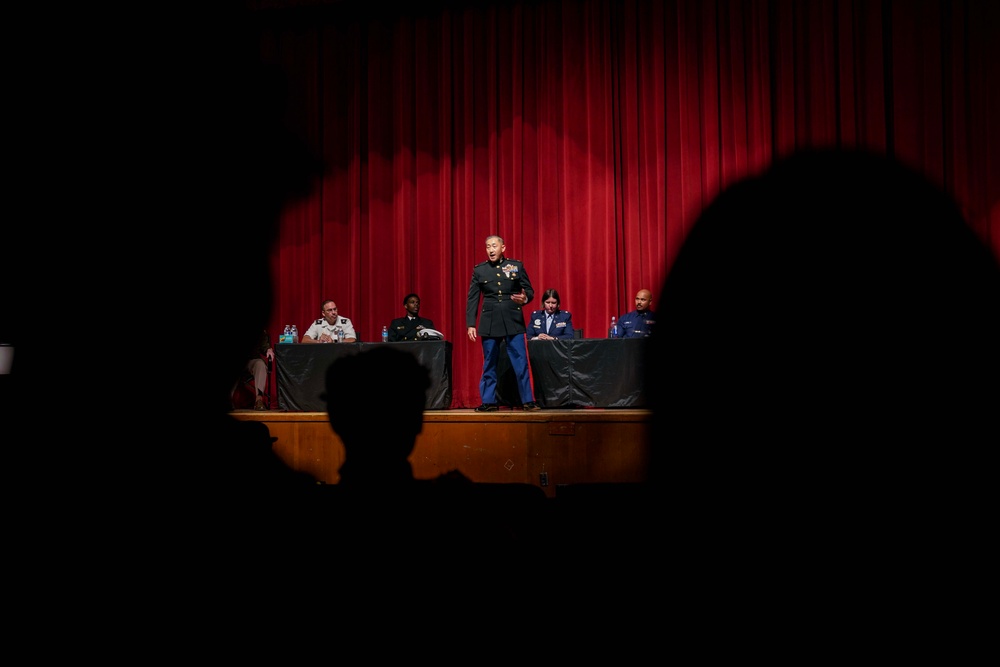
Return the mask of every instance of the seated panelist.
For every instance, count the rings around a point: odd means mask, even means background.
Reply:
[[[403,303],[406,312],[403,316],[392,320],[388,328],[388,338],[389,342],[408,341],[414,341],[419,339],[419,333],[425,329],[435,329],[433,321],[419,315],[421,301],[419,295],[411,293],[404,296]]]
[[[340,316],[338,308],[334,300],[323,300],[321,307],[322,317],[312,323],[301,338],[301,343],[335,343],[339,342],[352,343],[357,341],[357,333],[350,318]],[[339,336],[342,332],[345,338],[341,341]]]
[[[527,324],[527,329],[532,340],[574,339],[574,332],[571,317],[571,312],[560,310],[560,298],[557,290],[551,288],[544,291],[542,300],[543,309],[532,312]]]
[[[651,310],[652,300],[652,292],[647,289],[640,289],[635,296],[635,309],[618,318],[617,338],[642,338],[650,336],[655,325],[655,313]]]

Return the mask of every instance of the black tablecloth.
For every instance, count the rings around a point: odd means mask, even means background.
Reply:
[[[646,400],[644,388],[644,354],[646,339],[595,339],[565,340],[528,340],[528,349],[536,401],[543,407],[550,408],[562,407],[569,408],[591,407],[606,408],[646,408]],[[499,375],[497,392],[498,402],[503,405],[521,405],[516,379],[504,349],[498,368]]]
[[[341,355],[355,354],[374,345],[391,345],[414,354],[420,362],[431,371],[431,386],[427,394],[426,409],[450,409],[452,397],[452,343],[448,341],[409,341],[392,343],[370,342],[315,344],[279,344],[274,346],[275,351],[279,408],[288,411],[308,411],[325,412],[327,407],[320,397],[325,390],[325,372],[329,365]],[[350,391],[350,378],[342,378],[344,389]]]

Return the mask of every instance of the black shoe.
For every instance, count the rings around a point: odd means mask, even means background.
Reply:
[[[483,403],[474,410],[480,412],[491,412],[498,411],[498,404],[491,404]]]
[[[533,401],[523,404],[523,410],[528,411],[537,411],[542,409],[536,402]]]

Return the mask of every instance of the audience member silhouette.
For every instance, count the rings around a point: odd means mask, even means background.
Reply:
[[[387,347],[377,347],[337,359],[328,368],[326,374],[327,387],[322,397],[326,402],[331,426],[345,445],[345,460],[339,471],[339,487],[378,493],[401,491],[407,493],[442,480],[415,480],[408,459],[423,428],[423,416],[427,391],[431,384],[429,371],[412,354]],[[405,391],[394,393],[389,414],[383,419],[371,420],[366,409],[385,387],[386,378],[406,378]],[[353,392],[342,392],[343,378],[352,378]]]
[[[230,392],[271,313],[270,253],[281,211],[312,188],[323,169],[286,121],[284,82],[278,70],[260,62],[259,32],[238,4],[222,3],[197,10],[133,15],[132,28],[122,30],[106,21],[71,21],[73,34],[60,30],[45,16],[24,24],[41,28],[29,41],[47,52],[47,86],[26,75],[9,93],[32,102],[18,107],[18,200],[39,202],[8,246],[23,264],[5,280],[13,295],[0,316],[0,339],[17,344],[16,374],[0,398],[12,452],[8,470],[22,480],[7,487],[13,498],[45,497],[32,511],[15,513],[24,526],[8,532],[21,576],[41,584],[26,591],[35,600],[59,590],[71,600],[101,600],[113,609],[114,624],[124,633],[158,646],[174,640],[152,636],[148,618],[166,608],[182,608],[190,628],[207,627],[223,616],[245,630],[253,619],[269,624],[271,607],[291,608],[275,593],[299,588],[290,565],[330,553],[306,498],[320,488],[309,476],[293,471],[276,455],[267,426],[230,417]],[[52,284],[30,279],[24,265],[52,272],[89,299],[52,332]],[[71,365],[84,362],[100,380],[84,391],[70,385]],[[177,638],[173,651],[204,649],[202,632]],[[54,221],[70,219],[76,211],[89,222],[53,228]],[[169,376],[161,372],[165,358],[179,371]],[[239,308],[240,327],[232,327],[233,307]]]
[[[761,599],[780,611],[769,622],[822,624],[818,616],[849,606],[864,625],[888,618],[939,617],[933,606],[962,604],[947,591],[980,584],[991,549],[984,550],[984,528],[996,522],[991,444],[996,442],[1000,381],[1000,270],[992,253],[967,225],[954,201],[920,174],[891,159],[857,151],[805,151],[775,162],[765,173],[727,187],[702,213],[672,265],[661,291],[658,328],[647,344],[647,390],[652,409],[653,454],[650,478],[664,508],[657,528],[668,541],[675,568],[667,576],[678,606],[687,609],[695,633],[709,620],[750,611]]]
[[[537,529],[546,508],[546,497],[540,488],[526,484],[476,484],[456,469],[430,479],[415,479],[410,458],[423,427],[426,393],[431,384],[429,371],[409,352],[387,346],[379,346],[336,359],[327,370],[326,395],[330,425],[343,442],[345,458],[339,470],[339,482],[323,491],[336,500],[337,533],[350,547],[345,550],[370,556],[369,550],[403,549],[417,557],[428,556],[431,562],[458,549],[492,549],[491,557],[510,556],[518,549],[536,546]],[[388,413],[371,418],[372,399],[385,389],[386,378],[406,378],[405,382],[396,383]],[[353,392],[336,391],[344,377],[352,378]]]

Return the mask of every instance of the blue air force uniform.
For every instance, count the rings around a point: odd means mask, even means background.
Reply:
[[[561,310],[557,311],[553,315],[551,326],[547,326],[547,317],[548,313],[544,310],[538,310],[532,312],[528,322],[528,329],[531,337],[536,337],[540,334],[546,334],[556,338],[574,339],[574,332],[570,312]]]
[[[507,352],[516,375],[521,402],[526,403],[534,401],[527,355],[526,328],[522,306],[511,300],[511,295],[524,291],[527,296],[526,304],[533,300],[534,290],[521,261],[503,257],[497,262],[486,261],[474,266],[467,299],[466,327],[477,327],[477,312],[479,317],[477,331],[483,347],[484,357],[483,373],[480,382],[480,393],[483,404],[496,404],[497,367],[499,358],[501,340],[506,340]]]
[[[636,338],[645,337],[650,335],[655,324],[655,315],[652,311],[648,310],[641,312],[634,310],[622,316],[618,321],[618,338]]]

